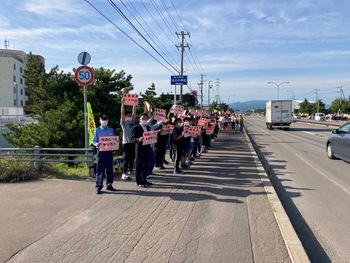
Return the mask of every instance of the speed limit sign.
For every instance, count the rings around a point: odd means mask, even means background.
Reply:
[[[94,73],[93,69],[89,67],[84,65],[77,68],[75,72],[75,79],[77,83],[83,86],[86,86],[90,84],[94,81]]]

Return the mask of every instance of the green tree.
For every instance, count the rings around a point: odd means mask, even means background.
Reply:
[[[303,114],[307,114],[308,115],[312,113],[312,104],[305,98],[303,102],[299,104],[299,112]]]
[[[315,103],[311,104],[312,106],[312,113],[314,114],[318,112],[324,112],[322,113],[326,112],[325,105],[326,104],[321,101],[323,100],[319,100]]]
[[[16,147],[32,147],[36,145],[43,147],[59,147],[64,148],[75,147],[77,148],[84,147],[84,104],[83,87],[78,86],[71,73],[66,74],[59,70],[57,66],[46,73],[43,65],[36,56],[29,54],[27,68],[24,73],[24,77],[26,82],[26,91],[30,93],[33,101],[33,104],[25,108],[26,112],[30,114],[36,121],[36,124],[24,125],[13,124],[7,125],[10,131],[4,135],[5,139],[11,144]],[[119,127],[120,108],[120,104],[122,93],[132,90],[131,76],[122,71],[116,74],[114,70],[107,70],[100,68],[95,70],[95,83],[87,87],[88,92],[87,97],[92,106],[95,116],[100,112],[106,112],[110,114],[110,123],[113,128]],[[115,133],[119,134],[118,129]]]

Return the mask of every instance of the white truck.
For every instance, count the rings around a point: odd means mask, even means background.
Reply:
[[[281,128],[287,130],[288,130],[291,124],[292,120],[292,101],[290,100],[271,100],[266,103],[266,125],[267,129],[272,130],[275,128]]]

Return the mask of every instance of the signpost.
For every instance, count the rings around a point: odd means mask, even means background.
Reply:
[[[85,52],[81,52],[78,56],[78,61],[82,66],[78,67],[75,72],[75,79],[78,84],[84,87],[84,103],[85,135],[85,148],[87,149],[89,145],[88,121],[87,102],[87,85],[90,85],[94,80],[94,73],[93,69],[87,66],[86,65],[91,62],[91,57],[89,53]]]
[[[178,75],[172,75],[171,78],[171,85],[187,85],[187,77],[186,75],[182,76]]]

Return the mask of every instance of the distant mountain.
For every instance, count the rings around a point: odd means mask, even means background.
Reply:
[[[251,101],[241,102],[237,102],[231,103],[230,102],[229,107],[235,110],[236,111],[244,111],[254,109],[264,109],[266,104],[267,100],[253,100]]]

